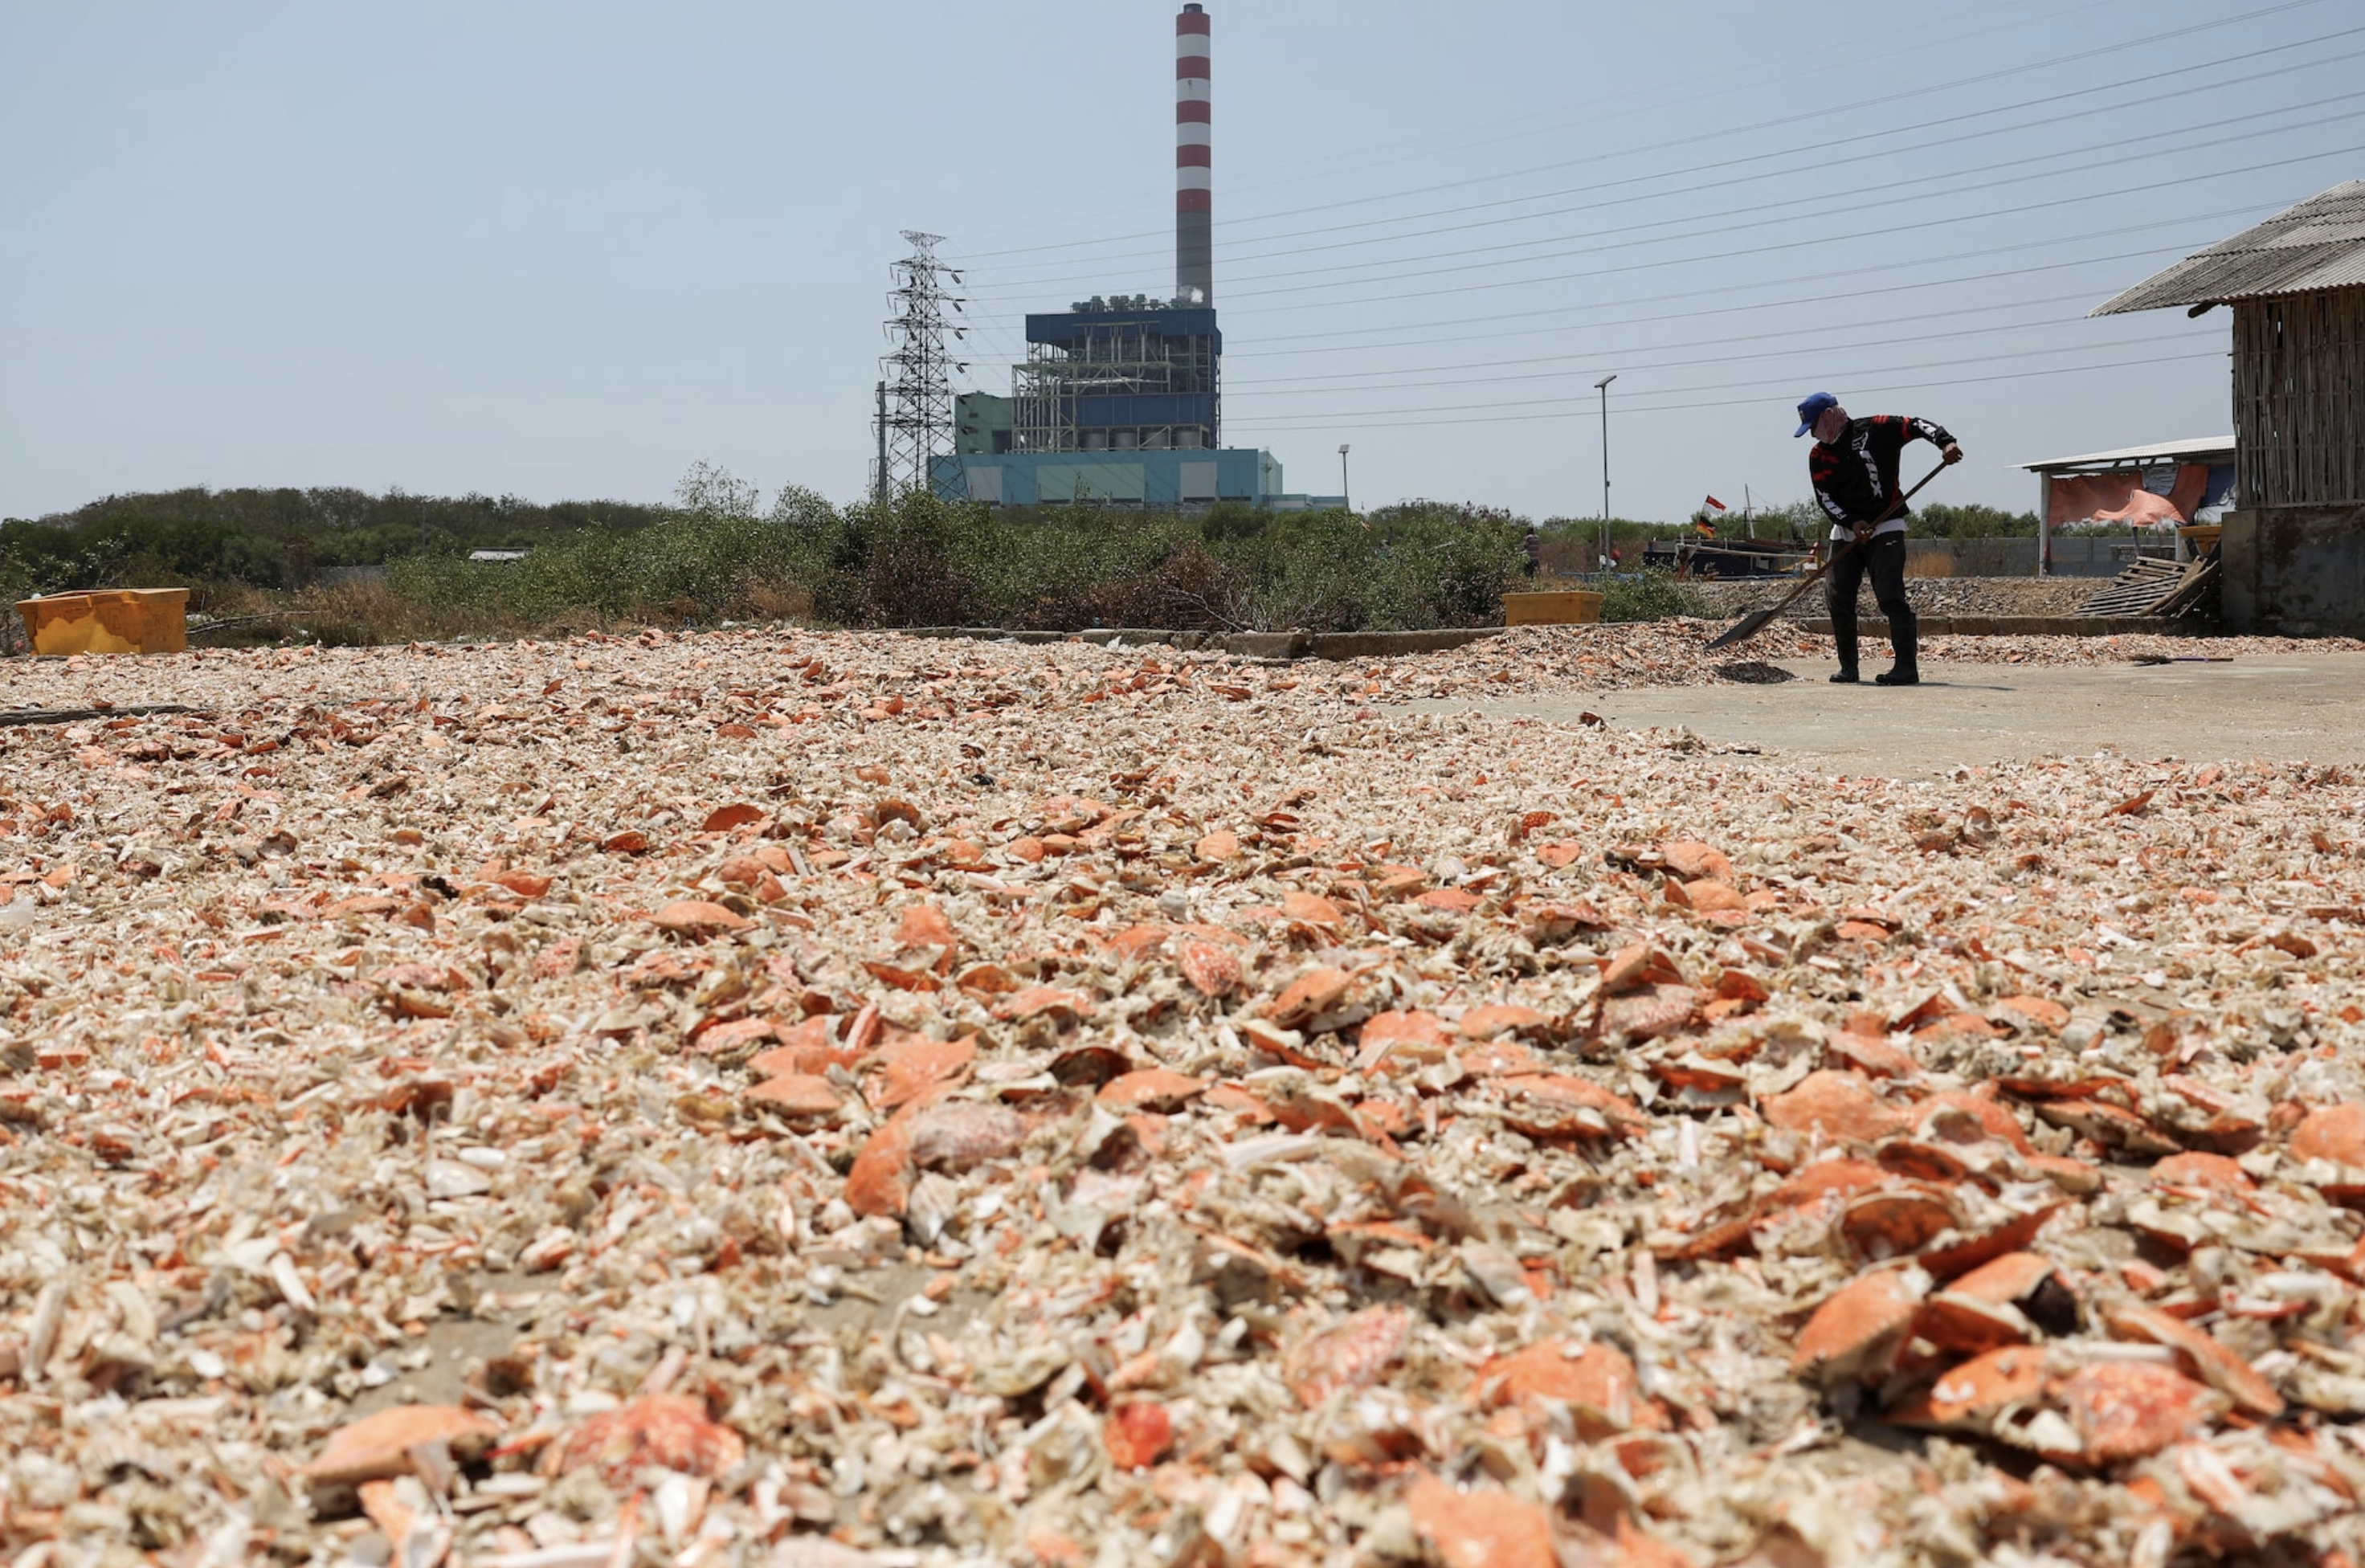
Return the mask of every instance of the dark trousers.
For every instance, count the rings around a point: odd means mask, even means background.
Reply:
[[[1854,672],[1858,666],[1857,609],[1860,585],[1867,573],[1871,577],[1875,599],[1889,624],[1891,644],[1899,667],[1909,671],[1917,668],[1917,622],[1905,590],[1906,536],[1900,532],[1861,543],[1836,559],[1825,580],[1826,598],[1841,669]]]

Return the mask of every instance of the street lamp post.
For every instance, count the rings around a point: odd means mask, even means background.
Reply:
[[[1348,456],[1351,446],[1347,443],[1341,443],[1338,449],[1341,461],[1341,491],[1342,508],[1351,513],[1351,492],[1348,480]]]
[[[1619,377],[1613,373],[1596,384],[1601,398],[1601,431],[1604,498],[1603,502],[1601,558],[1605,571],[1609,553],[1610,486],[1607,421],[1607,386]]]

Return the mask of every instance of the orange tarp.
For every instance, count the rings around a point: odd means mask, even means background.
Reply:
[[[2082,522],[2124,523],[2133,526],[2171,526],[2188,521],[2205,496],[2210,473],[2206,465],[2180,465],[2170,494],[2164,498],[2144,488],[2142,470],[2131,469],[2096,475],[2053,477],[2047,522],[2056,527]]]

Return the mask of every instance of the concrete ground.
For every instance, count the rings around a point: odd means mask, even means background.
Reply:
[[[1778,684],[1651,689],[1578,699],[1515,699],[1479,704],[1481,711],[1569,722],[1589,710],[1620,731],[1683,725],[1712,744],[1758,746],[1769,762],[1908,778],[1973,765],[2051,755],[2090,755],[2108,746],[2134,758],[2305,760],[2365,764],[2365,653],[2239,659],[2233,663],[2065,667],[1926,662],[1921,687],[1896,690],[1874,686],[1867,678],[1887,662],[1867,656],[1864,686],[1831,686],[1828,661],[1783,661],[1797,679]],[[1450,700],[1418,703],[1416,707],[1469,711],[1469,702]]]

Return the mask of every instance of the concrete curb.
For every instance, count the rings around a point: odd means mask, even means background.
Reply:
[[[904,634],[920,638],[1011,641],[1026,646],[1072,642],[1131,647],[1165,646],[1182,651],[1219,651],[1240,658],[1283,661],[1311,658],[1338,661],[1418,655],[1450,650],[1504,634],[1505,627],[1454,628],[1425,631],[1314,633],[1301,632],[1227,633],[1143,628],[1098,628],[1076,632],[1014,631],[986,627],[925,627],[903,629]],[[2212,635],[2215,629],[2204,622],[2152,618],[2011,617],[1922,617],[1918,622],[1923,636],[2100,636],[2130,634]],[[1775,626],[1823,634],[1831,633],[1829,619],[1775,622]],[[1870,640],[1888,637],[1887,622],[1876,619],[1859,620],[1860,636]]]
[[[2001,617],[1957,616],[1918,616],[1917,622],[1921,636],[2068,636],[2084,637],[2138,634],[2199,636],[2216,635],[2216,629],[2205,621],[2148,617],[2006,616]],[[1889,632],[1885,619],[1858,618],[1860,638],[1886,638]],[[1796,623],[1804,631],[1829,635],[1833,622],[1825,617]]]
[[[1330,660],[1392,656],[1444,651],[1501,634],[1503,627],[1484,627],[1394,633],[1312,633],[1300,632],[1226,633],[1139,628],[1100,628],[1070,633],[1022,631],[971,627],[904,628],[904,634],[924,638],[1012,641],[1028,646],[1075,641],[1104,646],[1121,643],[1127,647],[1160,645],[1184,651],[1210,650],[1246,658],[1287,660],[1311,657]]]

